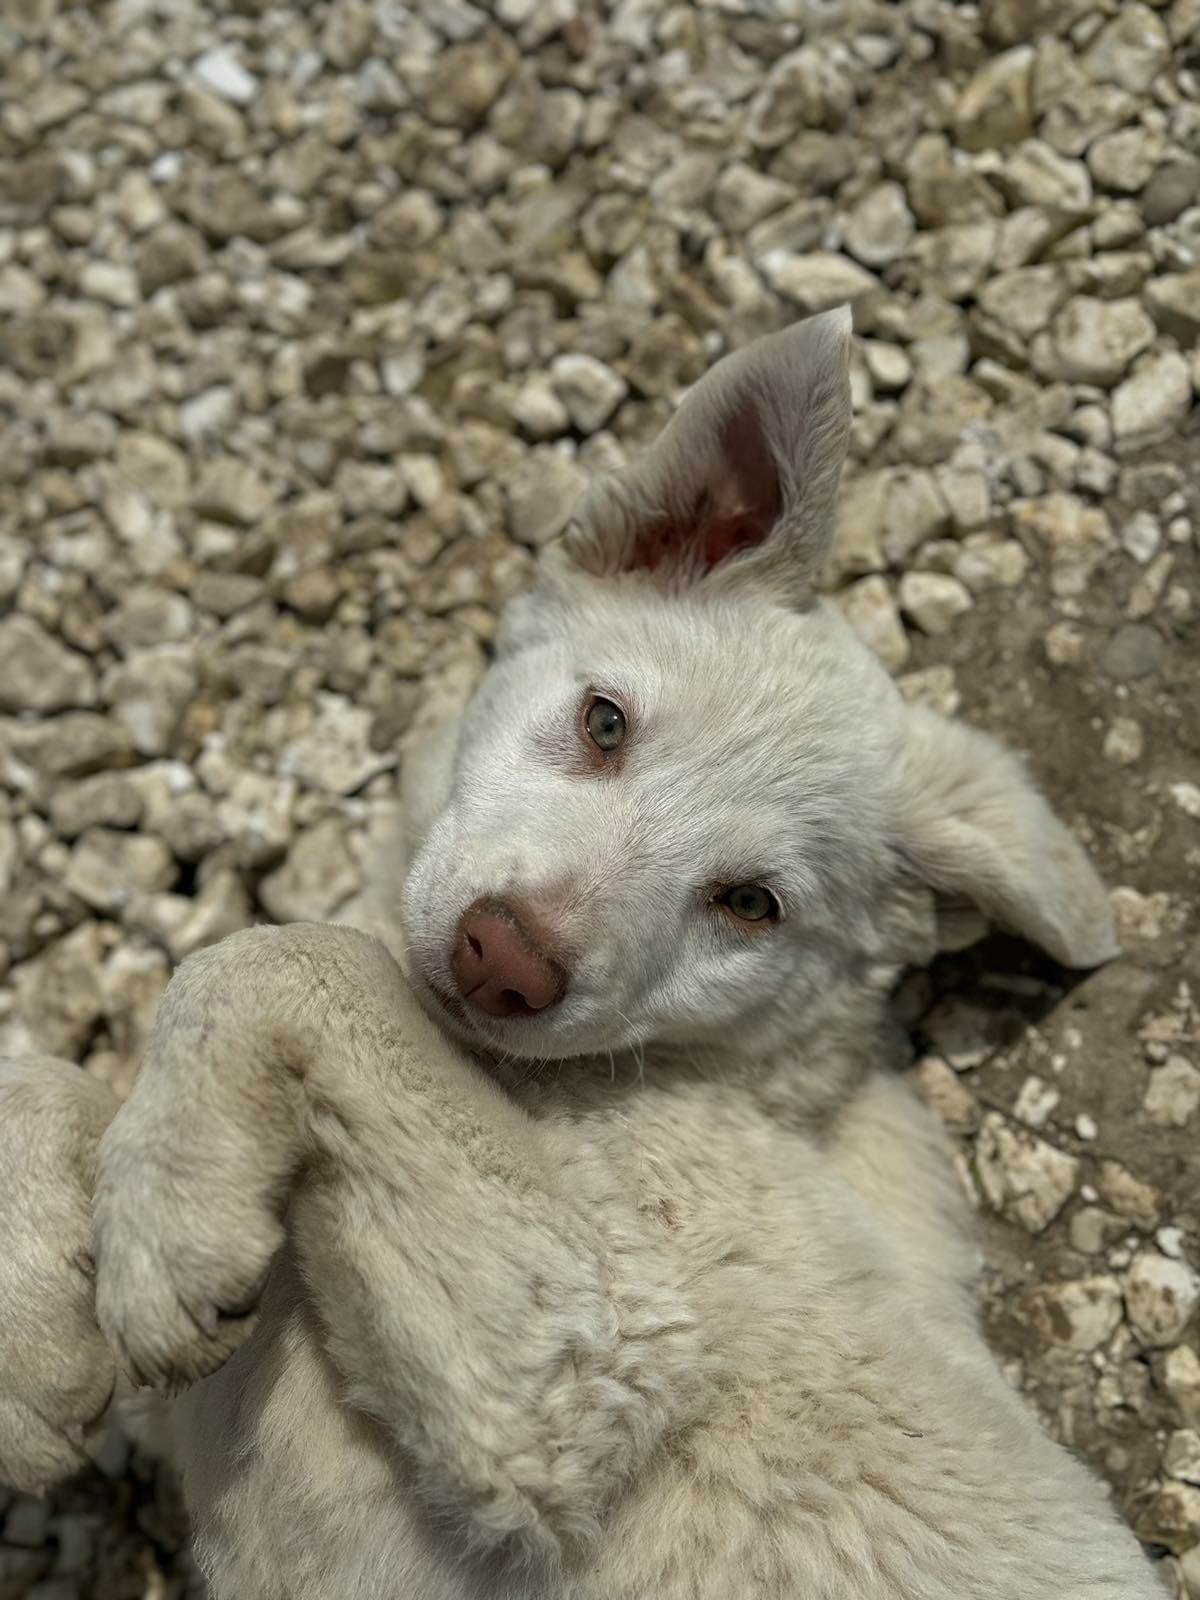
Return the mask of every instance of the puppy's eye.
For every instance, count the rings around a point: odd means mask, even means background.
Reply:
[[[723,892],[719,897],[719,903],[741,921],[753,923],[777,921],[780,915],[780,907],[773,894],[761,885],[747,883],[733,886]]]
[[[587,713],[585,723],[588,735],[600,750],[607,753],[615,750],[623,743],[626,732],[626,716],[614,702],[603,698],[596,698]]]

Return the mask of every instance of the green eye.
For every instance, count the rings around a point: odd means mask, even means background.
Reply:
[[[776,899],[765,887],[755,884],[740,884],[727,889],[719,898],[719,902],[741,921],[750,922],[777,921],[780,914],[780,908]]]
[[[597,698],[590,707],[586,717],[586,728],[589,736],[597,747],[606,753],[616,750],[624,740],[626,732],[626,718],[620,708],[610,700]]]

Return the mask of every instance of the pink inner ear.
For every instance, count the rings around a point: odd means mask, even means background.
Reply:
[[[652,570],[674,559],[697,561],[705,572],[736,552],[762,543],[771,531],[776,516],[767,509],[738,508],[726,511],[711,506],[697,507],[697,515],[685,523],[662,522],[640,532],[627,564],[627,570]]]
[[[640,529],[627,563],[627,570],[648,570],[677,563],[683,568],[706,572],[739,551],[764,543],[780,516],[782,498],[779,477],[756,407],[747,404],[722,419],[715,452],[711,450],[698,465],[697,482],[678,484],[678,500],[691,506],[690,511],[669,516]]]
[[[702,531],[703,565],[709,569],[738,550],[754,546],[762,542],[770,530],[772,519],[757,512],[747,510],[716,519],[705,526]]]

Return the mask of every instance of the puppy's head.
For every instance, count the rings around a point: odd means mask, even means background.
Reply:
[[[934,893],[973,904],[1073,966],[1095,964],[1116,950],[1108,899],[1084,856],[1011,759],[986,737],[905,705],[872,654],[812,590],[833,535],[835,496],[850,421],[847,312],[818,316],[723,360],[694,388],[652,450],[623,478],[595,485],[536,588],[508,607],[495,660],[463,719],[454,758],[404,887],[403,921],[414,975],[456,1030],[489,1049],[544,1060],[655,1043],[761,1050],[804,1035],[806,1011],[832,986],[929,954],[918,941],[932,925]]]

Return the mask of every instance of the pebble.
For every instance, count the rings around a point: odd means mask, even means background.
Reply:
[[[587,481],[586,476],[572,459],[553,449],[545,448],[529,452],[508,475],[505,484],[507,496],[510,533],[521,543],[536,548],[557,537],[565,528],[579,502]]]
[[[1138,447],[1169,435],[1182,421],[1192,406],[1192,390],[1190,370],[1184,357],[1175,351],[1165,350],[1159,354],[1147,356],[1113,393],[1112,418],[1114,436],[1118,449]]]
[[[992,1206],[1032,1234],[1041,1233],[1058,1214],[1075,1188],[1079,1161],[1030,1133],[1014,1127],[996,1112],[985,1114],[976,1142],[976,1166],[982,1190]]]
[[[867,267],[878,269],[904,255],[915,231],[916,223],[908,204],[904,189],[898,182],[890,181],[878,185],[864,196],[849,214],[845,229],[845,246],[850,255]]]
[[[97,697],[95,673],[88,659],[57,640],[32,618],[16,614],[0,619],[0,711],[41,713],[46,714],[94,704]]]
[[[816,251],[803,256],[781,251],[768,253],[761,263],[763,272],[770,286],[802,312],[813,314],[855,301],[877,287],[877,279],[864,268],[838,254]]]
[[[1200,1072],[1182,1055],[1171,1055],[1164,1065],[1150,1072],[1142,1107],[1150,1121],[1161,1126],[1184,1127],[1200,1108]]]
[[[243,67],[233,52],[223,48],[213,48],[197,58],[191,67],[190,76],[195,84],[207,92],[236,105],[245,106],[253,102],[258,90],[258,80]]]
[[[1026,1297],[1021,1307],[1021,1315],[1045,1342],[1081,1352],[1095,1351],[1107,1344],[1121,1323],[1123,1307],[1120,1282],[1113,1276],[1102,1275],[1044,1286]]]
[[[1144,1250],[1137,1253],[1124,1276],[1123,1287],[1126,1307],[1131,1323],[1148,1345],[1157,1346],[1172,1344],[1182,1334],[1200,1301],[1200,1277],[1186,1262],[1167,1258],[1152,1250]]]
[[[841,592],[835,598],[847,621],[890,671],[897,671],[907,661],[910,648],[897,605],[887,580],[881,576],[867,576]]]
[[[1156,334],[1154,324],[1136,299],[1100,300],[1085,296],[1078,296],[1068,301],[1054,319],[1051,333],[1054,356],[1049,375],[1070,381],[1108,387],[1118,382],[1135,358],[1150,347]]]
[[[1140,724],[1132,718],[1115,717],[1109,727],[1104,738],[1103,751],[1105,759],[1118,766],[1126,767],[1136,764],[1141,758],[1144,747],[1144,735]]]
[[[628,386],[623,378],[603,362],[589,355],[568,353],[556,357],[551,367],[551,380],[556,394],[574,426],[585,435],[594,434],[605,425],[628,392]]]
[[[915,571],[904,573],[899,586],[899,599],[902,610],[928,635],[938,637],[950,631],[957,619],[972,607],[973,603],[969,589],[957,578],[935,573]]]

